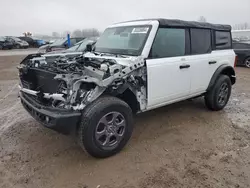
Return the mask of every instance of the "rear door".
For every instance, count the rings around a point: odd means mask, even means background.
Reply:
[[[216,59],[213,58],[212,51],[212,32],[210,29],[192,28],[188,30],[190,31],[191,46],[191,49],[190,56],[186,57],[191,63],[190,62],[191,70],[191,83],[190,94],[193,95],[199,94],[205,91],[214,72],[217,68],[217,64]]]
[[[148,93],[148,109],[150,109],[165,105],[187,97],[190,91],[190,65],[185,57],[188,51],[190,50],[189,46],[189,37],[187,34],[186,29],[178,28],[159,28],[152,46],[149,58],[146,62],[147,66]]]
[[[194,96],[202,93],[206,92],[211,79],[215,71],[223,64],[228,64],[233,67],[232,62],[234,62],[234,53],[232,49],[231,39],[231,35],[229,31],[228,32],[224,31],[216,31],[208,29],[200,29],[190,28],[191,46],[191,51],[190,56],[186,58],[191,62],[190,67],[191,65],[191,84],[190,95]]]

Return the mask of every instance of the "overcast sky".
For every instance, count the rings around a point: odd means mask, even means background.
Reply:
[[[0,5],[1,9],[0,14],[0,35],[21,35],[24,31],[29,31],[33,33],[46,34],[50,34],[54,31],[61,33],[66,30],[82,29],[84,28],[95,27],[102,30],[108,25],[117,22],[134,19],[143,18],[154,18],[158,17],[167,18],[172,18],[188,20],[197,20],[200,16],[204,16],[208,22],[217,23],[229,24],[233,25],[239,23],[250,22],[250,0],[0,0]]]

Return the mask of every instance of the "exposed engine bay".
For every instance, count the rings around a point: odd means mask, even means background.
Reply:
[[[73,58],[59,57],[52,61],[39,54],[26,57],[21,63],[19,67],[20,85],[20,91],[42,104],[50,107],[75,110],[82,110],[87,105],[99,97],[105,94],[115,96],[121,94],[128,89],[134,93],[138,102],[140,107],[139,111],[142,111],[146,109],[147,97],[146,89],[147,83],[145,61],[143,57],[125,57],[115,58],[103,55],[99,55],[89,52]]]

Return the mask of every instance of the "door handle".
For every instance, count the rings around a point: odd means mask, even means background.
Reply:
[[[191,66],[188,64],[182,64],[184,65],[180,65],[179,68],[182,69],[189,68]]]
[[[218,62],[216,61],[209,61],[209,64],[216,64]]]

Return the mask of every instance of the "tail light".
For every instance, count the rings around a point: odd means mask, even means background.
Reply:
[[[238,59],[238,56],[236,54],[235,58],[234,67],[236,67]]]

